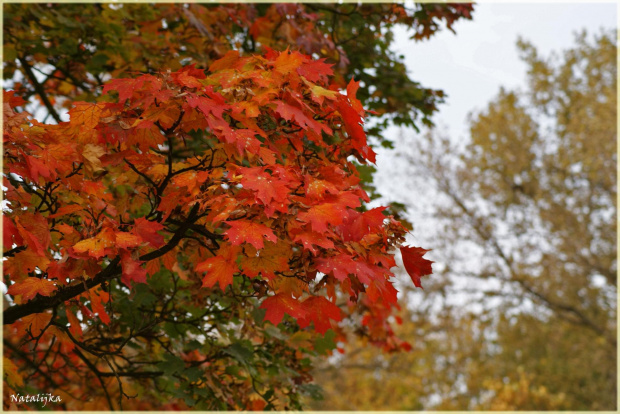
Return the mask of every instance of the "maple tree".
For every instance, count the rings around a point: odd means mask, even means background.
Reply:
[[[393,254],[400,247],[413,281],[432,270],[423,250],[401,246],[407,229],[393,216],[395,209],[364,209],[372,190],[367,175],[375,155],[367,136],[381,143],[380,132],[390,123],[414,125],[420,115],[426,124],[444,95],[410,80],[400,59],[389,50],[392,25],[411,27],[417,40],[427,38],[439,29],[442,19],[449,29],[459,18],[470,18],[471,5],[374,5],[230,4],[226,5],[140,4],[6,4],[5,9],[4,73],[11,87],[4,94],[4,282],[8,288],[4,316],[5,407],[11,407],[8,393],[53,392],[64,400],[56,409],[271,409],[300,408],[302,395],[317,395],[310,373],[312,358],[333,352],[350,327],[386,351],[408,349],[409,345],[394,335],[389,316],[398,306],[392,280]],[[369,128],[366,117],[377,119]]]
[[[142,408],[152,382],[161,402],[171,393],[179,399],[163,407],[181,408],[201,402],[204,408],[266,408],[296,406],[296,394],[309,379],[306,355],[316,352],[329,329],[339,335],[338,322],[346,315],[361,315],[364,328],[373,341],[391,351],[408,345],[394,336],[387,319],[397,300],[391,281],[394,249],[402,243],[407,229],[380,209],[359,212],[362,201],[369,201],[350,157],[355,156],[360,162],[375,161],[362,127],[365,111],[356,97],[357,83],[351,80],[344,95],[330,82],[331,66],[297,52],[268,50],[265,54],[243,57],[234,50],[210,65],[208,74],[192,65],[178,71],[112,80],[102,88],[107,101],[96,103],[74,102],[68,122],[46,125],[13,108],[25,104],[14,92],[5,92],[4,120],[5,196],[8,206],[3,217],[4,273],[13,304],[4,311],[5,345],[9,355],[7,391],[25,385],[18,372],[20,363],[36,368],[27,385],[42,390],[52,388],[66,400],[65,408],[89,408],[96,395],[106,399],[110,408]],[[431,272],[423,250],[401,248],[412,278]],[[129,398],[138,391],[140,400]]]

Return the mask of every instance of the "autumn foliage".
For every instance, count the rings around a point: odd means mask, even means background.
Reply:
[[[412,126],[427,124],[445,95],[411,80],[402,59],[391,48],[394,27],[406,28],[414,40],[423,40],[460,19],[471,19],[472,4],[372,4],[154,3],[4,4],[4,102],[3,239],[5,296],[4,323],[4,409],[41,409],[41,403],[14,404],[8,396],[51,392],[63,399],[50,408],[71,410],[132,409],[299,409],[319,393],[310,373],[317,359],[344,349],[344,340],[352,334],[387,351],[408,350],[408,344],[394,336],[390,322],[397,306],[393,275],[394,257],[410,225],[399,216],[404,206],[368,209],[364,203],[378,195],[372,184],[373,145],[391,146],[382,133],[388,125]],[[432,269],[421,248],[401,246],[404,264],[415,284]]]
[[[12,92],[4,92],[4,166],[7,207],[3,218],[4,272],[13,304],[4,311],[5,337],[20,339],[7,345],[13,356],[34,350],[40,363],[34,386],[41,390],[52,387],[69,401],[67,408],[85,409],[83,390],[105,397],[110,407],[145,408],[143,400],[127,398],[152,382],[181,398],[163,407],[183,409],[201,398],[213,401],[210,407],[236,409],[286,407],[299,387],[309,382],[307,355],[328,352],[343,338],[339,322],[346,318],[361,321],[360,330],[373,343],[387,350],[408,349],[408,344],[395,337],[387,319],[398,305],[393,280],[394,252],[403,242],[407,230],[381,208],[364,210],[368,198],[352,160],[374,163],[376,155],[367,142],[363,124],[366,112],[355,95],[359,84],[352,79],[344,92],[332,81],[332,66],[295,51],[267,51],[261,55],[243,56],[232,50],[203,70],[193,65],[172,71],[111,80],[103,86],[104,103],[73,102],[69,121],[49,126],[13,109],[25,103]],[[401,247],[405,266],[415,284],[432,270],[422,248]],[[13,362],[8,361],[8,388],[17,390],[24,383]],[[84,386],[84,375],[99,385]]]

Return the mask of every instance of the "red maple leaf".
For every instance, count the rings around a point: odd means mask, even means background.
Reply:
[[[10,249],[13,243],[19,245],[23,243],[23,239],[14,223],[5,215],[2,216],[3,226],[3,247],[6,249]]]
[[[187,101],[190,107],[195,108],[197,107],[205,116],[212,114],[218,118],[222,118],[223,111],[230,109],[230,105],[224,104],[213,99],[206,97],[192,94],[188,97]]]
[[[356,257],[343,253],[335,256],[317,259],[316,264],[318,270],[326,274],[333,272],[334,277],[341,281],[345,280],[349,274],[354,274],[360,282],[368,285],[372,280],[381,279],[387,274],[391,274],[389,270],[369,263],[362,257]]]
[[[285,313],[296,319],[304,318],[307,314],[307,311],[303,305],[289,294],[285,293],[278,293],[276,295],[266,298],[260,306],[261,309],[266,309],[265,320],[269,321],[275,325],[279,324],[283,318]]]
[[[305,175],[305,181],[306,195],[311,198],[319,200],[323,198],[326,193],[337,194],[339,193],[339,190],[334,183],[324,180],[315,178],[309,175]]]
[[[34,214],[28,213],[20,217],[16,217],[15,221],[16,227],[23,239],[29,247],[31,249],[37,252],[38,255],[45,256],[50,245],[51,241],[51,237],[47,219],[39,213]]]
[[[261,167],[247,168],[241,167],[237,170],[243,175],[240,181],[244,188],[255,191],[255,199],[266,205],[273,201],[282,202],[286,202],[291,189],[289,187],[290,180],[275,177],[263,170],[265,169]]]
[[[224,138],[227,143],[235,145],[239,155],[243,155],[245,151],[250,154],[255,154],[259,151],[261,142],[255,138],[256,132],[250,129],[236,129],[225,133]]]
[[[312,115],[308,115],[301,109],[286,103],[279,100],[275,101],[276,107],[276,112],[281,116],[288,121],[294,121],[302,128],[306,130],[310,129],[320,136],[321,131],[322,131],[329,135],[333,135],[333,131],[327,125],[318,122],[311,118]]]
[[[161,247],[164,243],[164,237],[156,232],[163,229],[164,227],[160,222],[150,221],[142,217],[135,220],[133,232],[138,235],[144,240],[156,248]]]
[[[122,275],[121,278],[122,283],[126,285],[127,287],[131,287],[131,282],[140,283],[147,283],[147,271],[141,266],[142,262],[133,259],[131,253],[124,250],[121,254]]]
[[[309,326],[310,322],[314,322],[314,326],[316,331],[324,335],[326,331],[331,328],[330,320],[340,321],[342,318],[342,312],[340,308],[325,298],[320,296],[314,296],[305,300],[302,304],[307,312],[307,316],[298,320],[298,324],[302,328]]]
[[[423,276],[432,274],[432,265],[433,261],[427,260],[422,257],[428,250],[418,247],[401,246],[400,249],[402,255],[403,263],[415,286],[421,288],[422,288],[420,278]]]
[[[367,140],[366,135],[362,126],[362,120],[358,112],[347,102],[345,97],[341,96],[336,102],[336,107],[341,115],[347,133],[351,139],[351,144],[354,149],[358,151],[362,157],[373,163],[376,161],[376,153],[367,144]]]
[[[317,249],[314,248],[314,246],[318,246],[327,249],[334,248],[334,243],[323,234],[318,233],[311,231],[303,231],[294,235],[293,241],[300,243],[304,246],[305,249],[310,250],[316,257],[317,253]]]
[[[378,232],[383,226],[384,221],[387,217],[382,213],[387,207],[378,207],[362,213],[352,212],[349,218],[341,227],[343,232],[344,240],[348,241],[352,240],[357,241],[361,240],[365,235]]]
[[[388,303],[397,304],[397,291],[391,282],[384,279],[376,279],[371,282],[366,290],[367,295],[368,299],[372,302],[376,302],[380,296],[384,302]]]
[[[113,79],[109,81],[104,85],[102,93],[107,94],[111,90],[116,90],[119,95],[119,103],[123,104],[130,98],[131,98],[134,92],[142,88],[146,80],[146,77],[142,76],[135,79],[129,79],[125,78],[117,79]]]
[[[243,243],[250,243],[257,249],[262,249],[264,246],[264,239],[276,243],[278,239],[270,228],[262,224],[247,220],[239,220],[237,221],[227,222],[231,227],[227,230],[224,233],[233,245],[239,245]]]
[[[347,92],[347,97],[351,103],[354,110],[363,115],[364,110],[360,101],[356,97],[357,92],[359,88],[360,81],[356,81],[352,78],[346,88]]]
[[[305,77],[308,81],[315,82],[322,80],[327,80],[327,77],[332,75],[334,71],[330,68],[334,64],[325,64],[325,58],[321,58],[321,59],[304,62],[297,70],[298,74]]]
[[[346,207],[335,203],[325,203],[310,207],[310,209],[306,212],[299,213],[299,220],[306,222],[311,224],[312,230],[321,233],[327,232],[328,225],[335,226],[341,224],[348,213]]]

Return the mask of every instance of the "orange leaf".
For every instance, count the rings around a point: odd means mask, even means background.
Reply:
[[[113,231],[108,228],[104,228],[97,236],[80,241],[73,246],[73,250],[78,253],[83,253],[88,252],[89,256],[97,258],[101,257],[105,255],[105,249],[114,246],[116,238]]]
[[[275,272],[282,272],[290,269],[288,263],[291,252],[290,247],[283,241],[277,244],[268,241],[263,249],[257,250],[250,246],[244,249],[247,256],[244,255],[241,261],[241,266],[245,275],[251,277],[256,277],[260,273],[264,278],[271,279],[275,278]]]
[[[67,308],[66,308],[65,312],[67,317],[67,319],[70,325],[68,328],[71,333],[75,338],[80,339],[81,339],[82,335],[82,328],[78,319],[72,311]]]
[[[140,245],[143,241],[141,237],[137,235],[131,233],[125,232],[116,232],[115,235],[116,245],[121,248],[128,249],[126,248],[136,247]]]
[[[264,239],[275,243],[277,238],[271,229],[265,225],[247,220],[237,220],[239,221],[226,222],[232,227],[224,232],[224,233],[233,245],[239,245],[243,243],[250,243],[257,249],[262,249],[264,246]]]
[[[9,258],[4,263],[4,273],[10,275],[13,279],[22,277],[33,271],[38,267],[40,270],[45,271],[49,265],[50,261],[47,257],[41,256],[29,249],[26,249]]]
[[[10,386],[17,387],[22,387],[24,384],[23,378],[19,372],[17,367],[7,356],[3,356],[3,363],[4,377],[6,378],[7,382]]]
[[[287,74],[298,68],[302,63],[305,60],[303,55],[298,52],[291,52],[285,51],[280,53],[280,54],[274,63],[274,70],[282,74]]]
[[[84,208],[83,206],[75,204],[70,204],[72,205],[67,205],[59,208],[56,213],[49,216],[47,217],[50,218],[55,218],[74,213],[75,212],[83,210]]]
[[[82,125],[89,129],[93,129],[99,122],[104,106],[104,104],[96,104],[85,102],[73,102],[73,108],[69,112],[71,119],[71,124]]]
[[[110,322],[110,318],[105,309],[105,305],[109,300],[109,294],[99,288],[96,290],[92,290],[89,292],[91,303],[91,307],[93,312],[97,313],[102,322],[108,325]]]
[[[15,283],[8,288],[7,293],[14,296],[18,295],[22,295],[22,301],[27,301],[33,298],[38,294],[45,296],[50,296],[53,292],[57,290],[57,287],[53,281],[36,277],[29,277],[22,281]]]
[[[215,72],[224,69],[232,68],[233,66],[240,58],[239,52],[235,50],[229,51],[221,58],[212,63],[209,67],[209,72]]]
[[[306,186],[306,195],[311,198],[316,199],[322,199],[326,193],[337,194],[339,191],[337,187],[332,183],[326,180],[316,179],[309,175],[305,176]]]
[[[207,273],[203,279],[203,287],[212,287],[218,282],[221,290],[225,290],[226,286],[233,284],[233,274],[239,271],[236,261],[237,256],[239,252],[239,248],[235,246],[231,246],[223,245],[218,252],[218,255],[198,264],[196,267],[196,271]]]
[[[25,330],[30,330],[32,336],[35,337],[39,336],[43,330],[47,327],[52,317],[51,313],[44,312],[46,313],[38,313],[26,316],[22,318],[23,326]]]

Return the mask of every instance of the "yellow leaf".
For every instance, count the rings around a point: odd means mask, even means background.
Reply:
[[[114,233],[111,229],[105,228],[97,236],[80,241],[73,246],[73,250],[78,253],[88,252],[89,255],[96,258],[104,256],[104,249],[114,246],[116,239]]]
[[[19,373],[17,367],[10,359],[5,356],[3,359],[4,378],[5,378],[10,386],[15,387],[22,387],[24,384],[22,376]]]
[[[116,243],[118,247],[123,248],[135,247],[140,245],[143,241],[141,237],[127,232],[116,232],[115,237],[116,235]]]
[[[30,330],[33,337],[39,336],[43,330],[49,323],[52,317],[51,313],[37,313],[22,318],[23,323],[25,329]]]
[[[71,119],[71,124],[82,125],[92,130],[99,122],[103,110],[104,104],[95,104],[84,102],[73,102],[74,107],[69,112]]]
[[[84,157],[85,161],[84,165],[86,170],[91,173],[95,173],[100,171],[104,171],[100,158],[101,157],[106,154],[105,149],[99,146],[91,144],[84,145],[84,150],[81,155]]]

